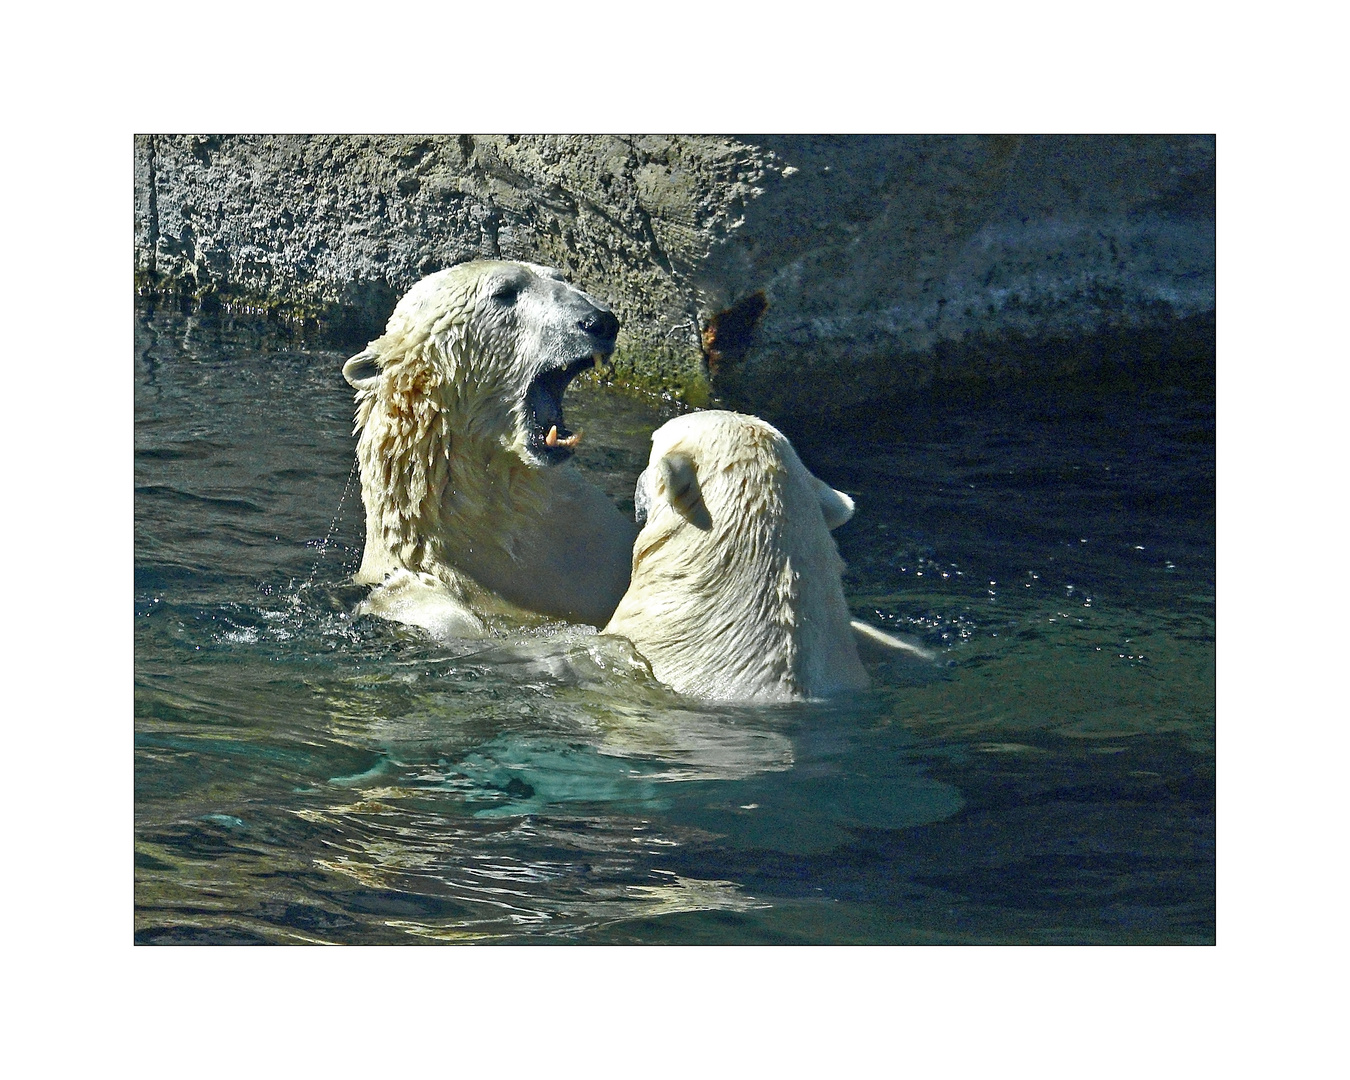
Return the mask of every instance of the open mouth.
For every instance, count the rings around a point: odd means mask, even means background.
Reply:
[[[603,361],[608,354],[597,351],[561,367],[549,369],[536,376],[527,389],[525,399],[528,426],[527,448],[538,457],[549,464],[561,463],[572,455],[582,436],[569,430],[564,422],[562,400],[567,387],[577,375]]]

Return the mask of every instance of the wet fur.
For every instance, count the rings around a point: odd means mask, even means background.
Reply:
[[[545,268],[521,263],[481,262],[461,265],[423,279],[398,303],[384,335],[346,363],[344,374],[356,389],[358,454],[367,524],[365,551],[355,581],[377,586],[362,610],[453,635],[482,634],[485,617],[538,615],[603,626],[626,588],[634,526],[570,464],[541,461],[530,433],[526,389],[537,373],[597,347],[577,328],[579,315],[604,308]]]
[[[676,418],[654,433],[650,465],[638,482],[637,501],[649,515],[634,547],[631,584],[604,632],[629,638],[660,680],[683,693],[719,700],[786,701],[829,696],[867,688],[868,679],[857,652],[841,581],[843,565],[829,531],[852,515],[852,500],[819,481],[806,469],[785,437],[762,419],[709,410]]]

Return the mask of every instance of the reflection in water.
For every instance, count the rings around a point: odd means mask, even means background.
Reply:
[[[315,827],[330,852],[316,864],[374,889],[433,902],[443,918],[389,921],[386,925],[443,941],[529,932],[571,934],[628,920],[697,911],[743,912],[767,907],[731,881],[685,875],[658,867],[663,854],[688,845],[793,851],[830,850],[856,825],[891,827],[947,817],[961,806],[956,790],[900,762],[884,778],[851,774],[843,763],[853,750],[830,709],[820,705],[767,708],[700,707],[657,684],[626,642],[596,636],[592,630],[557,627],[556,632],[487,646],[433,664],[407,663],[392,679],[383,674],[330,701],[349,739],[361,717],[370,717],[359,740],[379,752],[378,762],[358,773],[328,778],[328,785],[359,797],[295,812]],[[474,707],[471,728],[447,720],[465,713],[464,698],[480,688],[497,707]],[[403,711],[379,715],[395,699]]]
[[[859,514],[839,534],[854,614],[923,640],[943,661],[873,669],[874,690],[849,701],[764,708],[708,707],[666,691],[624,643],[551,623],[452,646],[353,612],[364,591],[346,583],[359,558],[363,520],[352,487],[351,396],[339,373],[344,354],[301,349],[250,324],[145,312],[136,323],[136,929],[138,941],[470,941],[556,937],[587,941],[1204,941],[1213,939],[1213,548],[1211,410],[1171,397],[1128,430],[1103,409],[1007,410],[918,427],[905,445],[800,446],[812,471],[858,498]],[[584,386],[569,394],[569,411],[589,433],[580,463],[627,512],[652,431],[670,411]]]

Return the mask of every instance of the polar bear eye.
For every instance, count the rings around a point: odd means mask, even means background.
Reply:
[[[505,305],[514,304],[520,294],[521,286],[518,282],[506,281],[496,285],[490,294],[490,298],[495,302]]]

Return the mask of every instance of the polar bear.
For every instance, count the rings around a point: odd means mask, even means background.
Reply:
[[[359,610],[428,628],[444,636],[483,636],[485,615],[538,615],[603,626],[628,586],[631,547],[638,529],[568,462],[579,439],[564,424],[562,401],[569,380],[612,354],[620,324],[608,307],[564,281],[557,270],[520,262],[476,261],[443,270],[417,282],[397,304],[383,335],[345,363],[342,374],[356,392],[357,451],[366,519],[365,551],[355,582],[377,586]]]
[[[870,683],[859,657],[858,645],[885,652],[903,651],[929,657],[923,650],[851,619],[841,586],[842,562],[830,532],[853,516],[853,500],[811,475],[781,432],[759,418],[712,409],[673,418],[653,434],[649,466],[638,479],[635,497],[639,516],[647,519],[633,549],[631,585],[602,633],[627,637],[647,661],[656,677],[679,692],[716,700],[785,701],[824,697],[865,689]]]

